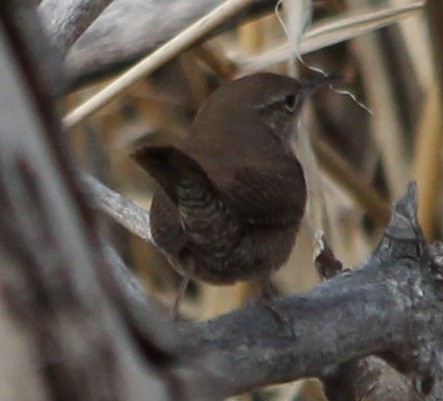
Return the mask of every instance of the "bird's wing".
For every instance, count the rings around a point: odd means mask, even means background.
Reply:
[[[256,169],[246,168],[237,171],[234,175],[234,180],[223,182],[221,190],[229,209],[243,221],[250,224],[268,224],[272,225],[289,224],[298,224],[303,216],[306,200],[306,186],[301,167],[296,163],[295,168],[284,171],[256,171]]]

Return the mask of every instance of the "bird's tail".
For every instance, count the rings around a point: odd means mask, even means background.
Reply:
[[[204,170],[195,160],[180,150],[173,146],[144,146],[135,150],[132,155],[133,159],[156,180],[172,200],[177,203],[181,200],[185,200],[187,191],[189,193],[188,197],[193,198],[193,192],[198,198],[198,192],[205,191],[215,196],[217,191]]]
[[[186,154],[173,146],[146,146],[136,150],[133,155],[138,164],[150,174],[160,185],[166,193],[177,206],[182,224],[186,227],[187,234],[194,244],[213,254],[224,254],[231,248],[237,244],[241,237],[241,228],[239,222],[229,211],[222,197],[204,170],[196,161]],[[222,233],[226,234],[222,239]]]

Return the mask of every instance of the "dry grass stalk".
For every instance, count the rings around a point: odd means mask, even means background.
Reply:
[[[199,39],[233,15],[237,13],[243,8],[250,4],[252,0],[227,0],[227,1],[199,20],[186,29],[121,75],[111,83],[63,118],[64,129],[72,128],[89,116],[105,106],[140,79],[152,72],[161,66],[194,43]]]
[[[409,17],[418,15],[418,13],[423,7],[423,2],[419,1],[409,5],[393,8],[379,7],[371,10],[361,9],[334,17],[325,19],[325,20],[315,24],[306,31],[300,42],[299,51],[301,55],[309,53],[344,41],[352,39],[381,28],[398,22]],[[288,42],[281,45],[278,45],[262,54],[252,57],[238,60],[239,66],[243,74],[250,73],[271,67],[273,65],[287,61],[294,56],[294,51],[292,46]]]
[[[435,234],[435,208],[441,181],[441,151],[443,144],[443,129],[440,112],[441,107],[436,84],[428,90],[416,136],[415,154],[413,163],[414,167],[414,177],[417,182],[420,202],[419,203],[418,215],[420,223],[425,234],[428,239],[433,239]]]

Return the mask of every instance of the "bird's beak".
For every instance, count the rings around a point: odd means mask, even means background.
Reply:
[[[311,95],[311,94],[324,87],[342,80],[341,76],[330,75],[326,76],[320,76],[306,80],[302,82],[302,92],[306,98]]]

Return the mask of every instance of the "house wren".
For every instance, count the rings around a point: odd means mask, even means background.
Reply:
[[[133,155],[138,164],[156,180],[160,187],[154,197],[151,209],[151,224],[153,238],[158,248],[164,252],[175,269],[186,278],[194,278],[217,284],[228,284],[254,278],[269,278],[270,274],[284,264],[293,248],[306,203],[306,185],[302,168],[291,148],[297,118],[304,100],[316,89],[332,81],[329,76],[309,81],[301,81],[284,76],[268,73],[258,73],[225,84],[209,97],[196,116],[187,139],[177,146],[145,146],[136,150]]]

